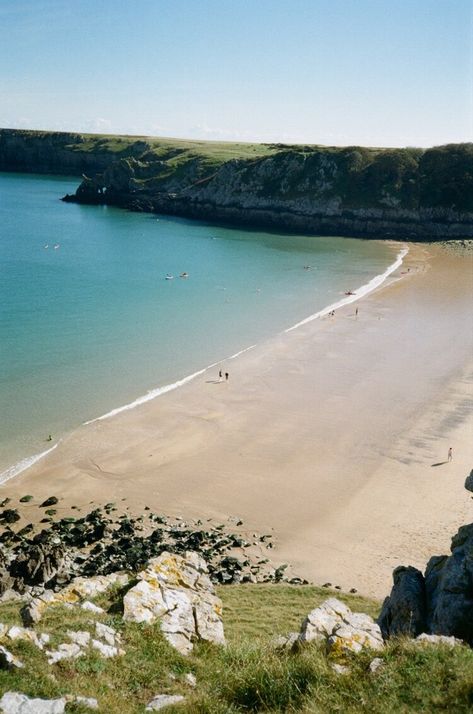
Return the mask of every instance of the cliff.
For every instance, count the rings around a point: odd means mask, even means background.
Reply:
[[[454,144],[428,149],[381,149],[358,147],[336,147],[240,144],[129,137],[111,137],[2,130],[0,134],[0,170],[15,170],[85,175],[75,194],[64,198],[69,201],[115,205],[131,209],[301,232],[419,240],[441,240],[473,237],[473,144]]]

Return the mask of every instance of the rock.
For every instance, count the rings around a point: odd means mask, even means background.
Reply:
[[[23,620],[26,625],[30,625],[39,622],[46,609],[52,606],[59,605],[68,605],[83,604],[82,601],[95,596],[106,591],[113,584],[124,585],[128,582],[129,578],[127,574],[119,573],[115,573],[107,576],[97,576],[90,578],[79,577],[74,579],[68,586],[56,593],[50,590],[47,590],[39,596],[33,599],[22,609],[21,613]],[[89,605],[86,609],[91,609]]]
[[[105,611],[104,609],[87,600],[80,604],[81,609],[92,612],[98,614],[104,613]]]
[[[279,649],[283,649],[292,650],[296,646],[300,638],[300,634],[296,632],[292,632],[287,635],[278,636],[272,639],[270,643],[274,648]]]
[[[422,632],[429,634],[453,637],[473,645],[473,523],[461,527],[452,539],[450,556],[434,556],[428,562],[424,576],[413,568],[398,568],[394,571],[395,585],[391,594],[385,601],[380,618],[380,624],[386,638],[400,631],[418,635]],[[401,581],[399,589],[405,597],[399,598],[396,589],[396,580],[399,576],[402,581],[406,580],[406,588]],[[411,620],[416,624],[413,628]]]
[[[67,635],[72,642],[82,647],[86,647],[89,645],[91,637],[90,633],[86,631],[67,631]]]
[[[58,503],[58,498],[54,496],[47,498],[39,507],[44,508],[55,505]]]
[[[337,674],[341,674],[343,675],[348,674],[350,673],[350,669],[348,666],[337,663],[331,663],[331,667]]]
[[[48,700],[35,698],[35,699],[27,697],[26,695],[15,692],[6,692],[0,700],[0,710],[5,714],[65,714],[66,698]]]
[[[422,643],[439,645],[438,644],[448,645],[449,647],[453,647],[457,645],[464,645],[465,643],[461,640],[452,636],[438,635],[430,635],[426,633],[423,633],[415,639],[415,643]]]
[[[11,653],[4,647],[0,645],[0,668],[10,670],[20,669],[24,667],[24,664]]]
[[[302,624],[299,640],[301,643],[320,640],[326,640],[329,651],[335,654],[344,654],[348,652],[360,652],[364,647],[377,650],[383,648],[384,644],[379,626],[368,615],[361,613],[353,613],[346,605],[335,598],[329,598],[319,607],[310,612]]]
[[[33,498],[33,496],[31,495],[26,495],[22,497],[18,500],[22,503],[28,502],[32,500]]]
[[[319,607],[311,611],[303,622],[299,638],[301,642],[308,642],[328,638],[333,632],[336,625],[342,622],[344,617],[350,613],[350,609],[343,603],[335,598],[329,598]]]
[[[157,711],[175,704],[183,702],[186,699],[181,695],[169,695],[161,694],[163,695],[158,695],[153,698],[146,707],[145,711]]]
[[[91,642],[91,646],[98,651],[105,658],[110,658],[123,655],[126,653],[117,647],[102,643],[98,640],[93,639]]]
[[[190,687],[195,688],[197,684],[196,676],[192,673],[186,673],[185,677],[184,678],[185,681]]]
[[[16,509],[6,509],[0,514],[0,518],[3,522],[8,524],[17,522],[21,517]]]
[[[426,620],[426,601],[424,579],[422,574],[417,568],[400,566],[393,571],[393,586],[390,596],[385,599],[378,621],[382,633],[385,639],[390,636],[403,635],[415,637],[425,630]]]
[[[138,574],[139,583],[128,591],[124,598],[124,620],[151,623],[160,618],[161,629],[168,642],[183,654],[187,654],[193,649],[193,641],[200,639],[219,644],[225,644],[222,619],[222,605],[220,599],[215,596],[205,561],[195,553],[187,552],[185,557],[165,552],[157,558],[151,560],[145,570]]]
[[[75,659],[84,655],[85,654],[79,645],[75,643],[65,643],[58,646],[57,650],[46,651],[47,661],[48,659],[48,664],[52,665],[64,659]]]
[[[26,552],[20,553],[10,567],[10,574],[14,577],[22,580],[24,584],[31,585],[48,584],[64,569],[67,561],[65,548],[62,544],[48,543],[41,543],[37,544],[31,544]]]
[[[97,621],[96,626],[96,635],[106,642],[108,645],[115,646],[117,642],[121,639],[117,632],[112,628]]]
[[[49,634],[43,633],[37,634],[34,630],[18,626],[11,626],[5,636],[12,641],[18,640],[29,641],[42,650],[44,649],[44,645],[49,643],[50,638]]]
[[[473,468],[470,473],[467,477],[464,485],[466,490],[473,492]]]
[[[375,657],[370,663],[369,667],[369,671],[374,674],[376,672],[382,667],[384,666],[384,660],[378,657]]]

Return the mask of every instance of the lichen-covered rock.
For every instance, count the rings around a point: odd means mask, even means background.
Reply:
[[[344,618],[350,613],[350,608],[336,598],[329,598],[320,606],[310,612],[303,622],[299,638],[301,642],[309,642],[315,640],[323,640],[331,636],[336,626],[342,622]]]
[[[225,643],[222,619],[222,605],[220,599],[215,595],[205,561],[195,553],[187,552],[185,557],[165,552],[160,556],[150,561],[146,569],[138,575],[140,582],[128,591],[124,598],[124,620],[151,623],[159,618],[162,632],[169,643],[182,653],[187,654],[192,650],[193,642],[200,639],[219,644]]]
[[[347,652],[358,652],[365,648],[380,650],[384,645],[380,629],[370,616],[362,613],[353,613],[348,606],[335,598],[329,598],[317,608],[311,611],[302,624],[299,640],[302,643],[319,640],[327,642],[328,650],[335,654],[343,654]]]
[[[399,635],[406,635],[415,637],[425,630],[426,618],[426,601],[424,579],[422,574],[417,568],[400,566],[393,571],[393,586],[390,596],[385,599],[378,621],[380,627],[384,637]]]
[[[145,711],[157,711],[165,708],[175,704],[182,703],[185,698],[181,695],[169,695],[161,694],[163,695],[158,695],[153,698],[146,707]]]
[[[26,625],[31,625],[39,622],[46,609],[55,605],[71,605],[80,604],[88,599],[106,591],[113,584],[124,585],[129,581],[129,575],[122,573],[115,573],[107,576],[100,575],[89,578],[81,577],[76,578],[67,586],[58,592],[47,590],[38,597],[33,599],[23,608],[21,613],[23,620]]]

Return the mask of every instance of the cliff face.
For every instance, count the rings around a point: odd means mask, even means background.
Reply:
[[[64,197],[69,201],[110,204],[144,211],[152,211],[219,221],[314,233],[434,240],[473,237],[473,144],[448,145],[431,149],[381,149],[270,145],[231,145],[156,139],[134,140],[130,137],[87,137],[83,135],[48,135],[31,143],[22,138],[20,142],[13,136],[2,138],[0,131],[0,169],[7,170],[43,170],[71,173],[71,166],[86,174],[75,195]]]
[[[76,176],[80,177],[83,173],[94,174],[105,170],[120,154],[120,149],[113,151],[106,140],[98,136],[91,136],[73,133],[49,132],[7,129],[0,129],[0,171],[10,171],[30,173],[41,173]],[[146,147],[145,142],[137,142],[132,150],[127,142],[123,143],[122,152],[126,155],[141,154]]]

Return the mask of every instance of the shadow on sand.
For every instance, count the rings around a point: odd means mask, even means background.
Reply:
[[[449,462],[446,460],[444,461],[432,464],[431,467],[435,467],[443,465]]]

